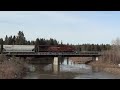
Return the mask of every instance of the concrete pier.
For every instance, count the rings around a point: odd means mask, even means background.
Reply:
[[[92,57],[92,60],[98,61],[99,60],[98,57]]]
[[[58,65],[58,57],[54,57],[53,65]]]
[[[60,69],[60,67],[58,57],[54,57],[54,58],[52,66],[53,72],[54,74],[58,74],[58,73]]]
[[[99,60],[97,56],[95,59],[97,62]]]
[[[67,65],[69,65],[69,57],[67,57]]]

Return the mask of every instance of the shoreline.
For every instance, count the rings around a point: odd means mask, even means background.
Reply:
[[[113,74],[120,75],[120,67],[117,66],[119,65],[105,63],[103,62],[97,61],[95,61],[90,63],[87,65],[91,65],[93,67],[103,68],[100,70],[102,71]]]
[[[120,67],[119,66],[112,63],[104,62],[100,60],[101,61],[94,61],[87,63],[87,65],[91,65],[93,67],[100,69],[101,71],[109,73],[114,74],[120,75]],[[71,57],[70,60],[71,58],[73,62],[80,61],[85,61],[83,63],[85,64],[86,61],[89,61],[91,58],[87,58],[75,57]],[[89,59],[89,60],[88,60],[88,59]]]
[[[8,58],[4,55],[0,55],[0,79],[21,79],[22,77],[26,75],[26,71],[28,70],[27,65],[27,63],[22,59],[21,59],[14,57]]]

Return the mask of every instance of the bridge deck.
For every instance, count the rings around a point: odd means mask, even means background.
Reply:
[[[40,52],[36,53],[32,52],[33,53],[8,53],[4,55],[10,56],[14,55],[15,56],[28,56],[26,57],[31,56],[37,56],[35,57],[40,56],[62,56],[75,57],[81,57],[85,56],[86,57],[97,56],[101,56],[101,53],[97,52],[86,52],[72,53],[64,53],[60,52],[62,53],[58,52]]]

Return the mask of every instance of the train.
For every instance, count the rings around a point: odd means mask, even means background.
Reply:
[[[34,45],[3,45],[3,48],[0,48],[0,52],[1,51],[0,53],[30,53],[43,52],[74,52],[75,50],[76,49],[72,46],[64,45],[36,45],[38,46]]]
[[[39,52],[74,52],[75,50],[76,49],[72,46],[64,45],[39,45],[36,47],[36,51]]]

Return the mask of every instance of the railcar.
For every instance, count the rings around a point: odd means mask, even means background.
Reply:
[[[3,51],[1,52],[6,53],[31,53],[35,52],[34,47],[34,45],[3,45]]]
[[[41,45],[37,46],[36,50],[37,48],[37,52],[74,52],[75,50],[75,48],[71,46],[65,45]]]
[[[43,52],[74,52],[75,50],[75,48],[71,46],[65,45],[38,45],[37,47],[34,45],[3,45],[3,48],[2,53],[28,53]]]

